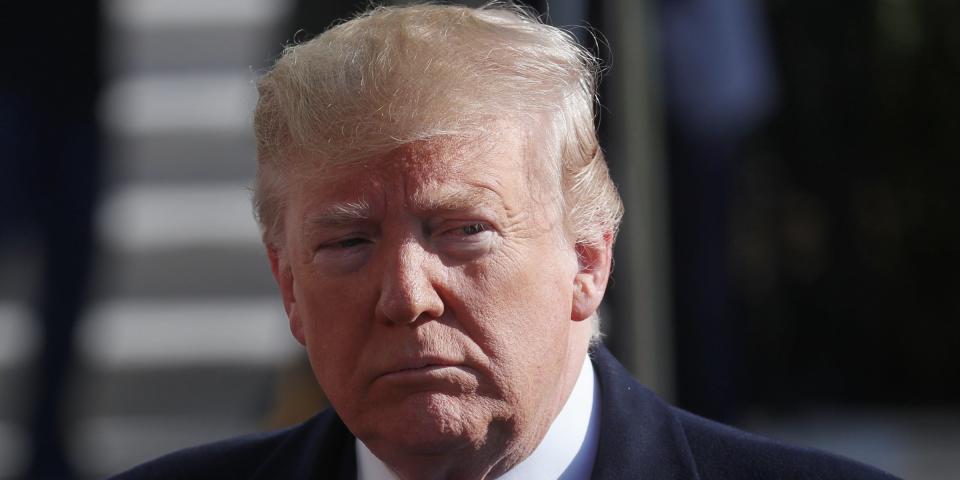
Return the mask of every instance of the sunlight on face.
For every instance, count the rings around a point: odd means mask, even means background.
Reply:
[[[535,195],[528,178],[522,138],[504,136],[469,145],[433,140],[409,144],[334,179],[304,175],[290,194],[279,264],[286,275],[281,284],[294,335],[305,345],[318,380],[346,425],[385,461],[396,454],[439,454],[453,450],[498,449],[497,456],[533,447],[558,411],[582,361],[589,332],[588,322],[571,322],[571,306],[577,267],[577,254],[560,230],[562,223]]]

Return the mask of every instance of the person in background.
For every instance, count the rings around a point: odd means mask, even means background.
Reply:
[[[0,54],[6,66],[0,82],[0,248],[17,248],[16,257],[32,257],[40,263],[38,285],[29,286],[33,311],[41,327],[38,356],[24,424],[28,433],[30,455],[23,478],[64,480],[75,477],[68,453],[65,407],[75,354],[75,333],[86,303],[95,253],[94,211],[100,188],[101,157],[99,124],[95,112],[102,79],[100,60],[100,3],[93,0],[79,0],[52,5],[46,2],[19,2],[4,13],[0,35]]]

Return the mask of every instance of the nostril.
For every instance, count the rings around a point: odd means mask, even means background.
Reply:
[[[416,278],[397,278],[385,279],[380,294],[377,305],[377,314],[384,320],[392,323],[403,324],[415,322],[422,317],[436,318],[443,314],[443,303],[434,285],[423,275]]]

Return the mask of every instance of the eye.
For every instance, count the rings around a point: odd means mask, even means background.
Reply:
[[[337,241],[328,246],[335,248],[339,248],[348,249],[354,247],[356,247],[369,242],[367,239],[359,237],[355,237],[353,238],[349,238]]]
[[[359,249],[373,242],[365,236],[348,236],[337,239],[327,241],[324,243],[320,244],[315,247],[315,252],[327,252],[327,254],[344,254]]]
[[[471,223],[463,223],[459,225],[454,225],[446,229],[441,230],[441,234],[436,237],[437,245],[442,249],[447,251],[470,252],[482,250],[490,246],[495,234],[495,230],[489,223],[481,222],[475,222]]]
[[[348,236],[332,239],[316,247],[313,253],[313,263],[326,274],[335,275],[345,274],[355,271],[363,266],[371,254],[375,239],[361,234],[357,236]]]
[[[471,235],[475,235],[488,230],[489,228],[486,224],[480,223],[475,223],[477,224],[472,224],[461,227],[460,229],[462,233],[469,236]]]
[[[497,229],[493,223],[483,221],[475,218],[462,220],[454,219],[445,220],[431,229],[433,233],[431,235],[436,251],[447,258],[460,261],[468,261],[475,260],[492,251],[498,244]]]
[[[447,240],[452,241],[477,242],[487,238],[494,231],[490,224],[483,222],[475,222],[473,223],[463,223],[444,228],[439,231]]]

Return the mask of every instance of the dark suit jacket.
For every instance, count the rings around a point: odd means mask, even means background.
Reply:
[[[890,479],[894,477],[867,466],[820,451],[789,446],[710,421],[668,405],[635,381],[604,347],[600,346],[591,353],[601,392],[601,419],[599,444],[592,479],[695,480],[726,479],[736,480],[767,479],[828,480]],[[116,476],[117,480],[140,479],[356,479],[356,463],[353,436],[335,413],[329,409],[302,424],[282,431],[251,435],[175,452]]]

